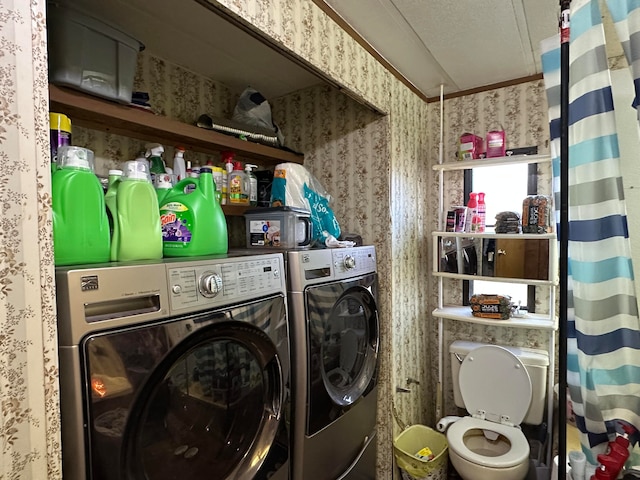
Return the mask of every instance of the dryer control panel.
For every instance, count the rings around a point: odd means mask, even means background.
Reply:
[[[181,263],[175,266],[167,265],[167,271],[169,286],[170,309],[182,313],[186,310],[194,311],[237,303],[268,295],[285,292],[285,282],[282,255],[257,255],[249,257],[231,258],[214,261]]]

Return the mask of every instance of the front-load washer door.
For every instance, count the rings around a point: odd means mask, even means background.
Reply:
[[[283,406],[283,394],[282,371],[277,352],[269,338],[257,328],[230,322],[214,325],[189,337],[167,356],[147,381],[147,386],[140,393],[130,414],[124,436],[124,478],[134,480],[182,480],[186,478],[253,479],[261,465],[275,438]]]
[[[307,311],[308,351],[309,376],[308,381],[308,400],[309,410],[307,431],[310,436],[328,425],[353,406],[375,386],[377,370],[379,339],[378,313],[373,288],[375,288],[375,274],[356,281],[341,282],[311,287],[306,290]]]
[[[230,308],[200,313],[149,324],[96,333],[85,338],[80,346],[85,384],[85,424],[87,471],[86,480],[159,480],[213,478],[217,480],[282,478],[288,466],[289,446],[287,421],[289,358],[285,297],[279,295]]]

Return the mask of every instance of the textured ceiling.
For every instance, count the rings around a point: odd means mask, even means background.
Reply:
[[[442,83],[445,94],[483,87],[522,78],[541,73],[539,41],[558,33],[559,0],[389,0],[322,0],[332,9],[420,91],[426,97],[438,97]],[[610,57],[623,54],[602,0],[601,1],[607,40],[607,50]]]

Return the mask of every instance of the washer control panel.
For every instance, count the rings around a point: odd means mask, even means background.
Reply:
[[[248,257],[230,258],[205,262],[192,262],[167,266],[168,279],[169,283],[170,306],[172,311],[198,310],[236,303],[275,293],[282,293],[286,292],[284,273],[283,260],[281,255],[257,255]]]
[[[342,278],[351,277],[362,274],[371,273],[376,272],[376,267],[375,248],[371,246],[363,246],[365,247],[344,248],[332,249],[334,273],[335,278]]]

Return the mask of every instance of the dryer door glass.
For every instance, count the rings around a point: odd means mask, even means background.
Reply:
[[[340,283],[311,288],[307,291],[309,346],[309,391],[310,405],[309,428],[311,433],[320,429],[332,418],[339,416],[340,412],[359,400],[363,395],[375,385],[378,347],[378,322],[377,309],[371,288],[355,282],[351,284]]]

